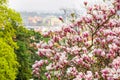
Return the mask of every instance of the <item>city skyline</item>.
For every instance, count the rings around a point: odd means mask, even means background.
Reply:
[[[91,0],[93,1],[87,0],[36,0],[38,1],[32,0],[9,0],[9,7],[15,9],[17,11],[28,11],[28,12],[32,11],[30,12],[35,11],[42,11],[40,12],[44,11],[49,12],[54,12],[52,13],[57,12],[61,11],[59,10],[63,8],[78,9],[76,10],[83,8],[84,7],[83,4],[84,1],[88,1],[88,2],[90,5],[96,3],[100,3],[103,1],[101,0],[97,1],[99,0]]]

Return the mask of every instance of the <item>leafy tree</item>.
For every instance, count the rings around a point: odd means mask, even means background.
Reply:
[[[14,52],[14,49],[5,42],[4,41],[4,40],[0,38],[0,46],[1,44],[0,49],[0,80],[15,80],[18,66],[18,62],[16,60],[16,56]]]
[[[18,49],[15,49],[15,54],[16,52],[18,63],[19,61],[20,67],[17,69],[19,70],[17,76],[16,80],[27,80],[31,78],[31,66],[30,68],[31,61],[30,60],[31,56],[29,48],[30,46],[30,36],[27,29],[26,29],[22,26],[21,26],[17,28],[16,31],[16,38],[15,39],[17,43],[18,47]]]
[[[0,46],[0,66],[0,80],[15,80],[16,77],[16,80],[27,80],[31,78],[31,65],[35,59],[39,56],[34,56],[37,54],[34,54],[36,49],[31,46],[33,42],[39,41],[41,39],[41,35],[39,33],[35,32],[32,30],[28,30],[25,28],[24,28],[20,14],[11,9],[7,7],[7,0],[0,0],[0,42],[1,40]],[[18,67],[18,65],[17,61],[18,61],[20,66],[19,65],[19,69]],[[17,71],[17,67],[18,69],[18,73],[15,71]],[[9,66],[10,68],[8,71]],[[31,38],[34,37],[34,39]],[[5,61],[1,62],[3,60]],[[13,69],[14,67],[14,71]],[[9,59],[11,60],[8,60]]]
[[[19,70],[17,76],[16,80],[27,80],[31,78],[32,77],[31,72],[31,66],[35,60],[39,58],[35,53],[37,49],[35,47],[33,43],[37,42],[42,39],[42,35],[41,37],[40,33],[36,32],[33,30],[29,30],[25,28],[23,27],[25,26],[18,26],[15,24],[13,24],[15,28],[16,32],[15,31],[16,37],[14,39],[15,42],[16,40],[18,47],[19,48],[15,49],[16,56],[17,54],[17,59],[20,65],[21,66],[17,69]]]
[[[15,31],[13,27],[12,28],[12,23],[11,21],[13,20],[17,22],[18,21],[20,20],[16,18],[14,14],[16,14],[15,11],[12,10],[8,8],[6,2],[8,1],[4,0],[0,0],[0,80],[15,80],[17,72],[18,66],[18,64],[15,53],[14,54],[14,49],[18,47],[17,46],[15,42],[14,43],[13,38],[15,35]]]
[[[37,49],[35,48],[34,43],[37,42],[42,39],[42,37],[40,33],[36,32],[33,30],[29,30],[23,27],[24,26],[18,26],[20,27],[16,26],[15,24],[13,25],[17,27],[15,27],[16,29],[16,38],[15,36],[14,41],[16,41],[19,48],[17,49],[15,49],[15,53],[17,54],[17,58],[20,65],[18,74],[16,80],[27,80],[31,78],[32,77],[31,72],[31,66],[35,60],[39,58],[35,53]]]

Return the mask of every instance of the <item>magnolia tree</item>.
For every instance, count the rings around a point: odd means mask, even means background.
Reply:
[[[45,75],[47,80],[120,80],[120,14],[119,16],[118,12],[120,9],[120,0],[116,0],[112,2],[111,3],[109,7],[108,4],[96,5],[92,7],[87,6],[87,2],[84,2],[85,5],[87,9],[87,14],[78,20],[77,20],[69,25],[65,26],[62,27],[62,29],[53,33],[51,32],[47,32],[49,33],[45,36],[50,36],[50,40],[47,42],[39,41],[41,42],[37,44],[38,52],[37,52],[41,59],[40,61],[36,61],[34,65],[32,66],[33,68],[33,74],[41,80],[41,76]]]

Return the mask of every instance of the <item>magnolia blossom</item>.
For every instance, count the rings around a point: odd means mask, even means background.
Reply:
[[[109,79],[107,80],[112,79],[113,80],[118,79],[116,80],[120,79],[120,57],[116,57],[118,58],[115,58],[111,64],[111,67],[113,68],[106,68],[101,71],[102,73],[102,75],[104,79]]]
[[[120,80],[120,29],[120,15],[117,14],[117,11],[120,10],[120,0],[114,0],[113,2],[111,1],[110,7],[106,4],[94,5],[93,7],[87,6],[88,2],[84,2],[84,4],[87,9],[87,14],[79,19],[75,20],[75,22],[65,25],[58,31],[53,32],[49,31],[49,32],[44,34],[44,37],[48,37],[50,38],[48,42],[40,41],[41,42],[36,44],[38,50],[37,54],[40,56],[41,60],[35,62],[32,67],[33,69],[33,75],[34,75],[40,79],[40,77],[44,76],[49,80],[55,80],[53,79],[62,80]],[[61,17],[58,19],[63,20]]]

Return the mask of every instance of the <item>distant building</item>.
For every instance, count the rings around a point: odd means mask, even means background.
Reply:
[[[29,25],[33,26],[37,26],[41,24],[43,19],[41,18],[43,17],[36,16],[32,16],[34,17],[29,16],[28,19]]]
[[[25,26],[52,26],[50,25],[54,26],[52,25],[56,26],[60,24],[58,23],[62,23],[57,19],[59,16],[63,16],[63,14],[59,13],[48,13],[42,12],[44,13],[39,12],[41,13],[35,12],[20,12]],[[54,16],[51,16],[52,15]],[[50,19],[51,18],[53,19]]]
[[[48,26],[59,26],[63,23],[55,16],[47,16],[47,17],[43,19],[43,24],[46,24]]]

